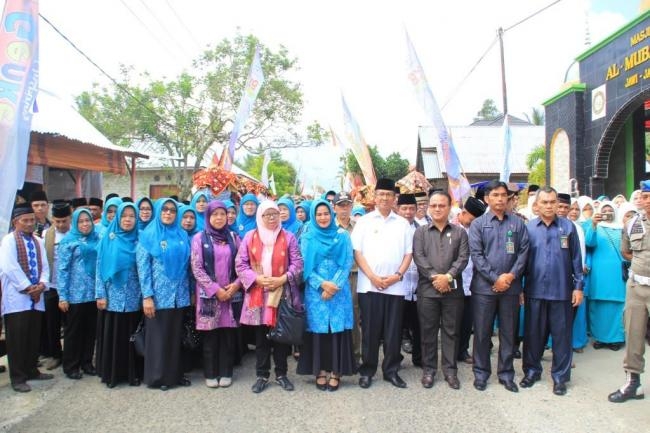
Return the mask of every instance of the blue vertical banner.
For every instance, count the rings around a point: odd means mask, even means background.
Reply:
[[[38,14],[38,0],[6,0],[0,26],[0,173],[2,173],[2,186],[0,190],[0,235],[7,233],[10,225],[11,214],[17,190],[22,188],[25,178],[30,139],[32,116],[38,90],[38,61],[39,57]]]
[[[234,160],[235,146],[243,128],[251,114],[255,101],[262,86],[265,80],[260,59],[259,47],[257,46],[253,59],[250,70],[234,122],[229,141],[228,147],[228,151],[224,153],[219,165],[229,171]]]
[[[455,202],[461,203],[465,197],[469,196],[471,189],[470,184],[462,172],[461,164],[455,149],[452,138],[443,120],[441,112],[429,86],[423,69],[412,43],[407,32],[406,37],[408,57],[408,78],[413,86],[416,97],[423,109],[425,114],[436,128],[443,156],[446,174],[448,178],[449,192]]]

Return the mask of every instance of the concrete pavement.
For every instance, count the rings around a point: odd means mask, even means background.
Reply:
[[[197,370],[190,375],[194,385],[188,388],[177,388],[166,392],[124,385],[109,390],[94,376],[75,381],[65,378],[59,368],[53,381],[32,382],[33,392],[25,394],[15,393],[8,383],[8,373],[0,374],[0,430],[11,432],[134,432],[146,431],[167,432],[265,432],[269,431],[300,432],[555,432],[650,432],[650,399],[618,404],[608,403],[607,395],[623,383],[622,353],[589,348],[573,357],[576,364],[567,396],[553,396],[550,375],[550,351],[546,352],[543,379],[530,389],[521,389],[517,395],[506,391],[492,375],[486,391],[480,392],[473,388],[471,366],[459,364],[460,391],[451,390],[438,374],[433,389],[423,389],[419,382],[421,372],[406,359],[400,374],[408,384],[408,389],[396,389],[376,375],[371,389],[365,390],[357,386],[357,376],[344,378],[341,388],[336,393],[317,391],[312,377],[295,375],[295,362],[290,361],[290,378],[296,386],[295,392],[286,392],[273,383],[261,394],[255,395],[250,390],[254,377],[254,356],[246,355],[242,367],[236,367],[233,385],[226,389],[208,389],[204,384],[202,373]],[[521,362],[516,360],[517,382],[522,378]],[[650,375],[641,378],[650,385]],[[493,369],[496,369],[496,355],[493,355]],[[6,357],[0,363],[6,365]]]

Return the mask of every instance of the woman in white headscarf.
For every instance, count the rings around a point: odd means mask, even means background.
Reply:
[[[589,326],[594,342],[594,349],[607,348],[618,350],[624,345],[623,312],[625,297],[625,283],[622,270],[623,260],[620,251],[620,246],[623,224],[616,219],[616,212],[612,202],[606,201],[600,205],[600,212],[594,214],[590,224],[585,224],[585,245],[591,249],[591,263],[589,297]]]

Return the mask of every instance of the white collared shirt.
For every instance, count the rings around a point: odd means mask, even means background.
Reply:
[[[358,220],[351,235],[353,250],[361,252],[372,271],[380,276],[392,276],[399,270],[405,255],[412,254],[413,231],[407,220],[391,211],[389,215],[385,218],[376,210],[365,215]],[[357,288],[357,293],[375,292],[392,295],[405,296],[406,292],[403,280],[399,281],[391,286],[384,290],[379,290],[372,285],[368,277],[359,269]]]

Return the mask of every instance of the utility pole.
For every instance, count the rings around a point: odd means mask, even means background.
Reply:
[[[505,69],[504,50],[503,43],[503,34],[504,32],[502,27],[499,27],[498,31],[498,35],[500,48],[501,68],[502,78],[502,87],[503,109],[504,119],[508,115],[507,96],[506,80]]]

